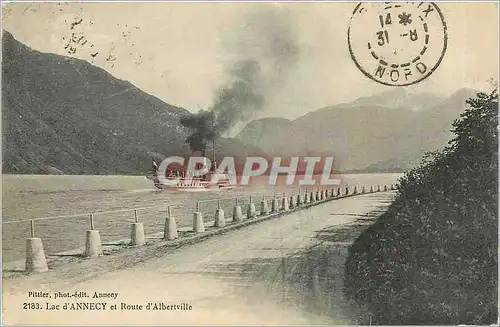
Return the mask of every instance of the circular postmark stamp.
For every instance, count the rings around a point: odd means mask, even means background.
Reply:
[[[355,64],[367,77],[381,84],[392,86],[405,86],[417,83],[430,76],[439,66],[444,56],[447,46],[447,27],[442,13],[436,4],[429,2],[410,2],[406,3],[390,2],[376,2],[374,3],[359,3],[353,11],[348,31],[348,44],[350,54]]]

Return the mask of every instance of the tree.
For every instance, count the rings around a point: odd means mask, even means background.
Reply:
[[[496,324],[497,312],[498,186],[498,92],[479,93],[467,102],[470,106],[451,127],[455,136],[443,151],[428,154],[420,166],[406,173],[399,183],[399,194],[386,213],[361,235],[350,248],[346,265],[345,293],[357,301],[366,304],[372,313],[376,324]]]

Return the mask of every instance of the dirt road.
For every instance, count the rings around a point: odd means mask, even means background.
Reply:
[[[183,247],[159,257],[123,270],[113,271],[84,280],[61,274],[58,278],[47,278],[42,275],[25,278],[7,279],[3,281],[3,320],[5,324],[117,324],[121,325],[216,324],[274,325],[281,324],[343,324],[354,323],[359,313],[356,308],[346,302],[342,295],[343,268],[347,247],[372,218],[385,209],[394,195],[390,191],[337,200],[210,238],[203,242]],[[94,298],[95,292],[100,293],[106,297]],[[75,297],[55,297],[67,293]],[[29,291],[34,295],[48,295],[44,297],[30,296]]]

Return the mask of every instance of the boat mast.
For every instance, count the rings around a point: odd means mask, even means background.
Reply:
[[[215,112],[212,112],[212,133],[213,137],[212,144],[213,149],[212,150],[212,171],[215,172],[216,170],[216,161],[215,142]]]

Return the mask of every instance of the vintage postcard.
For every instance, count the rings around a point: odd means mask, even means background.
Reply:
[[[10,325],[498,325],[498,2],[72,2],[10,2],[2,2],[1,125],[2,143],[2,324]]]

